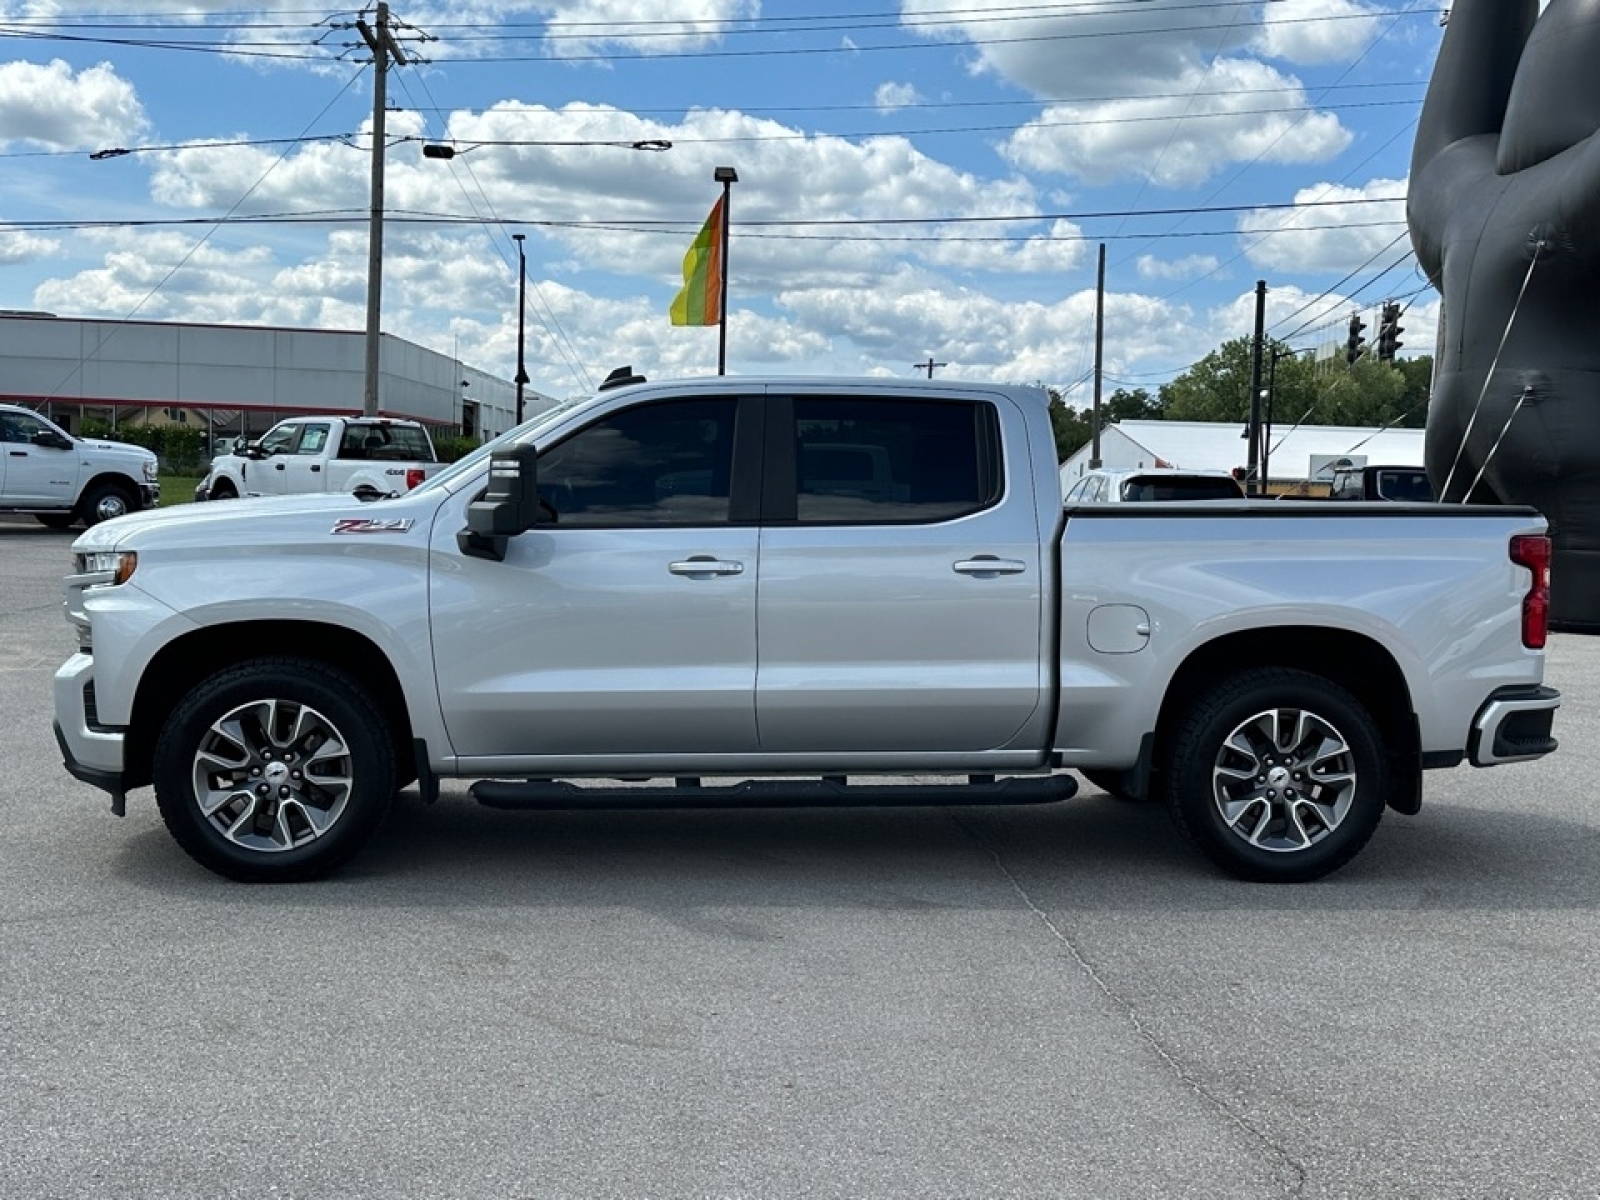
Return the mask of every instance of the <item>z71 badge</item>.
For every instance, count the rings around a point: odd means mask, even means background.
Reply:
[[[338,520],[330,532],[334,534],[365,534],[404,533],[413,526],[413,518],[388,519],[347,518]]]

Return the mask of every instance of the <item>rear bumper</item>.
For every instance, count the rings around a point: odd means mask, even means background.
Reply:
[[[1468,743],[1468,758],[1476,767],[1535,760],[1554,751],[1559,744],[1551,734],[1554,714],[1560,705],[1560,695],[1555,689],[1543,686],[1500,688],[1485,702],[1474,719]]]

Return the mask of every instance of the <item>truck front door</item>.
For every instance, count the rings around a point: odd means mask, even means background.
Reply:
[[[256,443],[259,456],[248,461],[246,477],[246,490],[250,495],[287,495],[288,465],[293,455],[300,431],[299,421],[286,421],[275,426]]]
[[[465,520],[466,494],[442,510],[433,535],[430,600],[436,674],[444,717],[455,753],[465,758],[704,755],[756,751],[755,713],[757,526],[761,402],[722,396],[645,402],[602,417],[542,452],[538,465],[540,493],[554,509],[555,521],[510,539],[501,563],[462,554],[455,539]]]
[[[326,468],[327,446],[331,425],[326,422],[305,422],[300,427],[300,433],[292,455],[284,456],[283,487],[288,494],[300,494],[326,491],[328,486]]]
[[[29,413],[7,412],[0,415],[0,447],[5,459],[4,494],[7,504],[60,508],[72,507],[76,498],[80,466],[77,446],[69,442],[65,448],[53,440],[62,436],[53,425]],[[47,441],[35,440],[42,434]]]
[[[984,400],[834,394],[774,398],[769,410],[768,491],[762,531],[757,710],[762,752],[824,755],[988,750],[1003,747],[1022,731],[1040,704],[1043,656],[1041,550],[1027,471],[1002,456],[1002,408]],[[1028,459],[1017,413],[1012,414],[1021,461]]]

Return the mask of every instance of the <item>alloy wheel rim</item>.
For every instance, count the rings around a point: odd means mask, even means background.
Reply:
[[[1240,722],[1223,740],[1212,769],[1212,796],[1217,811],[1229,832],[1254,848],[1277,853],[1293,853],[1311,848],[1338,829],[1350,812],[1358,785],[1354,754],[1343,734],[1327,719],[1304,708],[1282,707],[1261,711]]]
[[[310,706],[282,699],[263,699],[237,706],[209,725],[193,758],[193,793],[204,821],[231,843],[249,851],[273,853],[291,850],[326,836],[346,811],[354,782],[349,745],[332,720]]]

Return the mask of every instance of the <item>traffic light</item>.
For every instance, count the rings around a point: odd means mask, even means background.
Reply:
[[[1380,321],[1377,344],[1377,354],[1380,361],[1393,362],[1398,349],[1403,345],[1397,337],[1404,330],[1398,323],[1402,307],[1397,302],[1389,302],[1384,304]]]
[[[1353,365],[1366,349],[1365,340],[1362,336],[1367,324],[1362,320],[1359,313],[1352,313],[1349,322],[1349,332],[1346,348],[1347,362]]]

